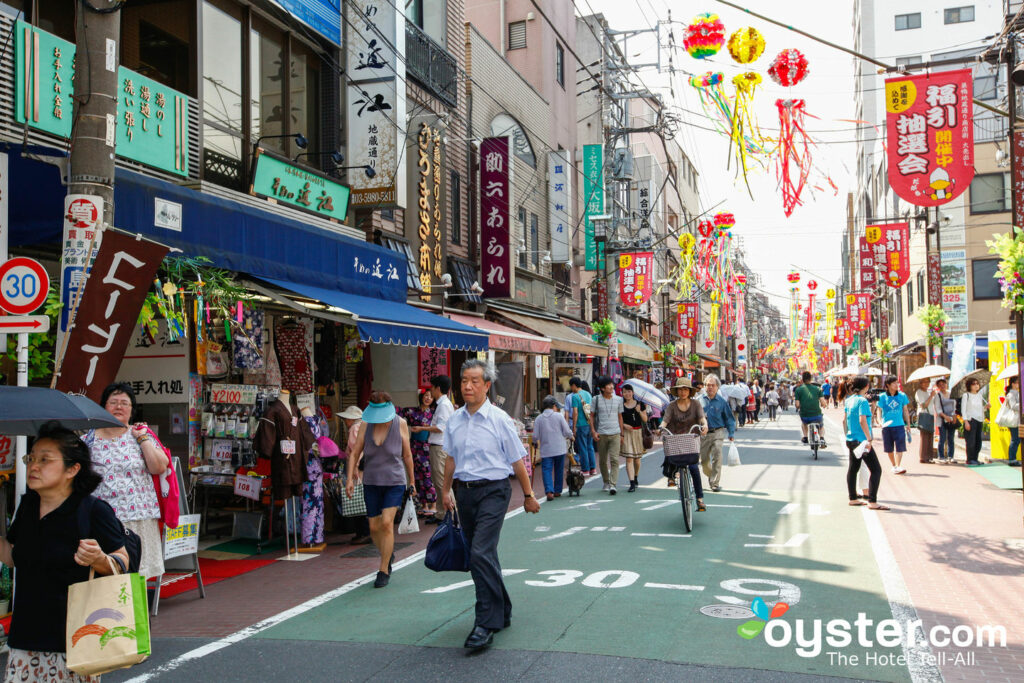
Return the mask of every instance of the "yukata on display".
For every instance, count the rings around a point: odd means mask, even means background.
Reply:
[[[275,333],[275,343],[281,374],[281,387],[297,394],[304,394],[313,392],[313,380],[311,364],[313,337],[312,321],[303,320],[298,322],[289,321],[277,326]]]
[[[428,439],[430,432],[411,433],[410,441],[414,467],[415,485],[420,506],[424,506],[436,502],[436,490],[433,483],[430,459],[430,445]],[[402,414],[410,427],[420,426],[425,427],[430,427],[434,412],[416,407],[403,409]]]
[[[324,493],[323,480],[324,472],[322,460],[318,454],[311,448],[308,454],[307,465],[307,478],[303,485],[301,521],[302,542],[308,544],[319,544],[324,542]],[[304,417],[315,440],[323,436],[329,436],[329,430],[326,420],[320,415]]]

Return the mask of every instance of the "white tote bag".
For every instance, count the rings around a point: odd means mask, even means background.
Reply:
[[[402,513],[402,517],[398,527],[398,533],[402,534],[419,533],[419,527],[415,505],[411,496],[408,498]]]
[[[727,461],[727,466],[736,466],[741,465],[740,457],[735,443],[730,442],[729,447]]]

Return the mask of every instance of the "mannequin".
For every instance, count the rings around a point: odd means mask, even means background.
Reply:
[[[254,448],[258,456],[271,459],[271,482],[272,494],[275,500],[285,500],[293,496],[301,495],[302,485],[307,478],[306,458],[315,440],[307,421],[299,417],[295,397],[288,390],[282,390],[277,399],[260,419],[254,439]]]

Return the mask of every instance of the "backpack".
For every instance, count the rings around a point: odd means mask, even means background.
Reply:
[[[135,573],[139,571],[141,560],[141,538],[133,531],[122,525],[125,534],[124,545],[129,558],[129,567],[122,567],[120,559],[115,556],[113,558],[123,573]],[[82,500],[78,509],[78,525],[80,539],[90,538],[91,526],[91,514],[96,503],[99,499],[94,496],[90,495]]]

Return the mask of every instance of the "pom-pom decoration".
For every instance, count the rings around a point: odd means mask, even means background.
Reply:
[[[704,13],[695,17],[685,30],[683,42],[685,48],[690,56],[696,59],[703,59],[717,54],[725,43],[725,30],[724,25],[716,14]]]
[[[724,79],[723,73],[719,72],[710,72],[710,71],[702,75],[694,75],[689,78],[690,85],[696,88],[704,88],[716,86],[722,83]]]
[[[687,232],[681,234],[678,238],[678,244],[683,253],[691,252],[695,244],[695,239],[693,235]]]
[[[768,70],[769,74],[774,81],[782,86],[789,87],[796,85],[808,76],[809,64],[805,56],[798,50],[792,48],[781,51],[772,62]]]
[[[807,285],[808,290],[813,291],[817,289],[818,285],[818,284],[815,280],[811,280],[807,283],[806,287]]]
[[[758,60],[765,50],[765,41],[763,35],[754,27],[744,27],[731,34],[728,40],[727,49],[734,60],[741,64],[748,64]]]
[[[735,224],[735,218],[733,214],[725,212],[721,212],[714,215],[714,224],[719,230],[732,228]]]
[[[797,271],[792,271],[787,275],[788,282],[792,283],[796,283],[800,281],[800,275]],[[791,291],[798,291],[794,288],[792,288]]]

